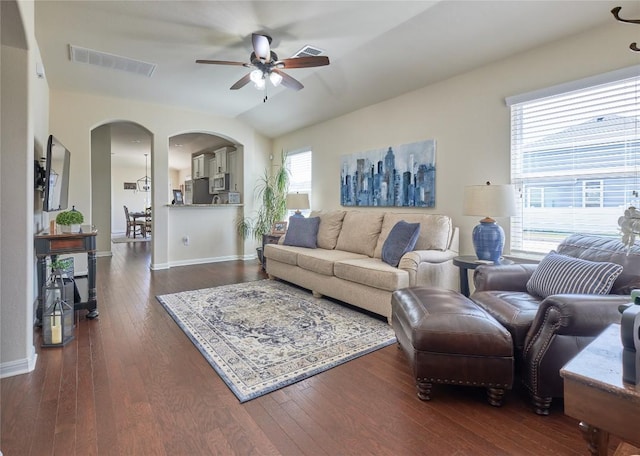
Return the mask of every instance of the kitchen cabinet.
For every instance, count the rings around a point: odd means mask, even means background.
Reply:
[[[218,168],[217,159],[214,155],[214,157],[210,158],[208,162],[209,174],[209,175],[212,179],[218,172],[217,171]]]
[[[228,158],[228,154],[236,150],[235,148],[226,146],[228,147],[223,147],[214,151],[215,157],[215,163],[214,174],[224,174],[229,172],[228,169],[227,162]]]
[[[193,157],[192,162],[192,179],[206,178],[210,176],[209,161],[213,155],[210,154],[200,154]]]

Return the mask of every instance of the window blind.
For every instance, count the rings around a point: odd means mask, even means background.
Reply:
[[[289,187],[289,192],[309,193],[309,199],[311,202],[312,176],[312,151],[308,150],[306,151],[296,152],[292,152],[287,155],[286,161],[286,165],[289,171],[290,182]],[[302,211],[302,212],[306,217],[310,211]]]
[[[619,236],[617,219],[629,205],[638,204],[638,185],[640,130],[639,120],[640,70],[634,76],[552,95],[511,104],[511,164],[512,182],[520,193],[517,215],[511,219],[511,252],[526,252],[545,253],[554,248],[569,234],[578,233]]]

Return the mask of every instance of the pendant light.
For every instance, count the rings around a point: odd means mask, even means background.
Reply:
[[[145,192],[150,192],[151,190],[151,179],[148,175],[148,168],[147,159],[148,154],[145,153],[145,176],[137,180],[137,185],[138,191]]]

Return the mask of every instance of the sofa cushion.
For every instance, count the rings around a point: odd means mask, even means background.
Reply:
[[[307,218],[295,216],[289,217],[289,223],[284,242],[282,243],[285,245],[303,247],[315,249],[317,246],[317,237],[320,221],[320,217],[311,217]]]
[[[384,217],[384,213],[370,212],[348,211],[345,215],[343,222],[341,231],[336,244],[336,249],[350,252],[363,254],[372,257],[377,244],[382,225],[382,221]]]
[[[334,263],[337,261],[349,259],[367,258],[365,255],[337,250],[316,249],[311,251],[307,250],[303,252],[299,252],[297,256],[297,264],[300,268],[328,276],[334,276]]]
[[[317,247],[324,249],[335,249],[339,235],[342,227],[345,211],[331,211],[329,212],[312,212],[311,216],[317,215],[316,216],[320,217],[320,224],[317,239]]]
[[[403,213],[385,212],[380,235],[374,253],[374,257],[381,258],[382,248],[389,234],[396,223],[402,220],[411,223],[420,223],[421,226],[419,235],[414,250],[438,250],[443,251],[448,249],[453,233],[454,229],[451,218],[445,215],[437,214]]]
[[[471,295],[470,299],[486,311],[510,332],[515,347],[519,353],[524,346],[525,340],[528,332],[537,313],[541,299],[525,292],[507,291],[477,291]]]
[[[622,271],[623,267],[619,264],[607,262],[595,262],[562,255],[552,250],[540,262],[527,283],[527,292],[544,298],[556,294],[608,294],[615,280]]]
[[[409,286],[409,275],[406,271],[391,266],[376,258],[362,258],[337,261],[334,264],[334,273],[336,277],[352,282],[388,291],[394,291]]]
[[[414,249],[420,229],[420,223],[408,223],[404,221],[399,221],[392,229],[383,245],[381,258],[386,263],[392,266],[397,267],[403,255]]]

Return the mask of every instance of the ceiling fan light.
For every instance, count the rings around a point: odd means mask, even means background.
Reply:
[[[259,90],[263,90],[265,89],[266,81],[265,79],[260,79],[256,81],[255,80],[254,86],[255,84],[255,88]]]
[[[283,77],[279,74],[274,72],[272,72],[269,74],[269,78],[274,87],[278,87],[282,81]]]
[[[255,83],[254,84],[258,85],[260,81],[262,81],[264,85],[264,76],[262,71],[258,69],[255,70],[251,71],[250,76],[250,80]]]

